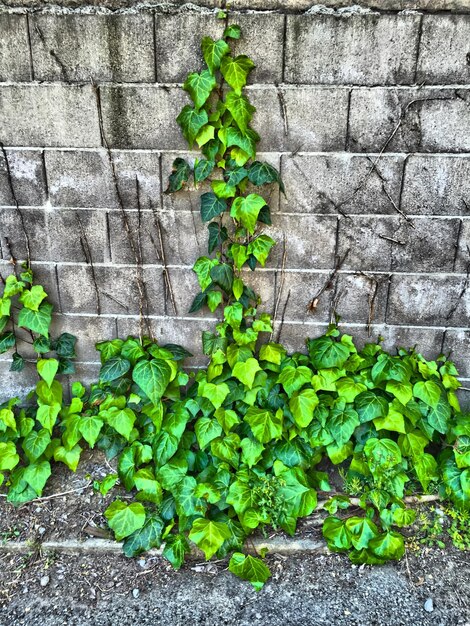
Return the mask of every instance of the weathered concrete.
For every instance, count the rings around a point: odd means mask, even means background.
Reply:
[[[27,26],[27,20],[24,15],[6,14],[0,14],[0,81],[27,81],[31,79],[31,72]]]
[[[98,117],[96,107],[96,100],[91,86],[72,86],[61,84],[40,85],[33,83],[26,85],[0,85],[0,136],[5,145],[16,146],[56,146],[93,147],[101,145]]]
[[[124,82],[151,82],[155,80],[155,63],[153,45],[153,19],[151,15],[33,15],[30,19],[30,26],[32,53],[34,61],[34,75],[36,80],[47,81],[65,80],[71,82],[109,81]]]
[[[288,16],[287,28],[285,82],[294,83],[358,84],[364,85],[387,84],[409,84],[414,82],[414,78],[421,16],[417,14],[381,16],[370,14],[358,15],[340,18],[328,15]]]
[[[325,0],[322,7],[303,0],[233,0],[230,21],[240,23],[244,36],[234,44],[234,54],[250,54],[257,65],[246,93],[257,109],[252,123],[261,135],[258,158],[280,168],[287,195],[265,187],[274,225],[261,229],[278,240],[266,269],[245,275],[263,299],[265,311],[273,312],[282,286],[275,329],[290,350],[302,349],[305,337],[322,333],[335,307],[346,329],[361,341],[382,334],[386,346],[419,344],[429,357],[449,349],[468,378],[469,291],[466,279],[470,257],[470,175],[469,0],[365,0],[360,10],[348,0]],[[199,152],[188,150],[175,118],[188,99],[180,86],[187,73],[201,68],[200,39],[205,35],[219,37],[225,24],[216,18],[215,3],[202,2],[200,8],[149,6],[105,0],[85,10],[78,0],[63,0],[70,10],[47,8],[38,0],[25,0],[25,11],[0,10],[0,140],[5,146],[11,177],[0,153],[0,251],[2,275],[10,272],[8,240],[14,257],[26,256],[25,224],[36,274],[43,281],[57,310],[54,332],[68,331],[79,336],[77,376],[90,381],[98,369],[94,342],[117,335],[139,334],[140,326],[135,243],[140,248],[152,331],[158,339],[185,344],[195,355],[190,364],[195,367],[203,363],[200,333],[213,327],[216,316],[204,310],[190,317],[187,312],[199,287],[191,268],[198,255],[207,254],[207,231],[199,216],[200,194],[210,189],[208,182],[171,196],[164,193],[173,160],[179,155],[193,163]],[[330,288],[324,290],[313,313],[306,306],[324,287],[338,261],[350,250]],[[163,262],[167,266],[177,311],[164,287]],[[15,392],[15,380],[8,373],[3,391]],[[104,141],[100,131],[98,103],[101,107]],[[110,145],[113,167],[103,145]],[[400,12],[405,9],[422,9],[421,13]],[[283,270],[283,237],[287,243]]]

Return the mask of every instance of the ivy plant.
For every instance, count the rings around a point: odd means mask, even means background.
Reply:
[[[105,495],[118,481],[135,499],[117,498],[104,512],[109,525],[129,558],[163,544],[163,556],[179,569],[194,545],[209,559],[231,555],[228,569],[260,590],[271,574],[262,557],[242,553],[249,534],[279,529],[293,536],[298,520],[318,509],[319,493],[327,513],[322,532],[332,551],[347,552],[354,563],[381,564],[404,555],[406,529],[415,522],[415,510],[406,505],[408,494],[433,493],[452,502],[456,513],[470,510],[470,418],[460,408],[456,393],[459,386],[457,368],[442,355],[431,362],[412,349],[389,354],[378,341],[358,350],[352,338],[332,324],[324,336],[307,340],[307,350],[289,355],[281,344],[265,341],[265,333],[272,333],[272,319],[260,309],[260,299],[245,280],[248,271],[265,265],[275,241],[263,231],[270,223],[270,210],[258,188],[274,184],[285,191],[277,169],[256,159],[257,133],[249,126],[255,110],[243,90],[254,64],[246,55],[232,56],[230,41],[241,37],[238,25],[228,25],[221,39],[202,38],[205,69],[189,75],[183,85],[192,100],[176,118],[191,149],[197,144],[203,156],[192,163],[178,157],[174,162],[167,193],[175,193],[191,184],[208,186],[201,196],[200,215],[208,227],[208,252],[193,264],[201,290],[193,300],[192,313],[206,306],[220,317],[214,331],[203,331],[202,346],[209,363],[191,379],[180,367],[188,352],[177,345],[160,346],[150,338],[113,339],[96,344],[102,363],[98,382],[86,389],[79,381],[72,385],[72,402],[63,404],[62,387],[55,377],[73,356],[74,338],[68,334],[51,343],[48,332],[52,308],[39,288],[33,290],[30,270],[18,278],[8,278],[1,303],[2,332],[10,321],[11,299],[16,296],[22,304],[18,324],[32,331],[40,380],[32,396],[37,406],[20,408],[16,398],[0,406],[0,465],[11,502],[18,503],[40,496],[54,459],[76,470],[83,446],[98,447],[117,460],[117,471],[94,485]],[[345,481],[344,493],[331,492],[327,466],[338,468]],[[0,336],[6,350],[14,348],[14,326]],[[57,352],[57,358],[45,358],[50,350]]]

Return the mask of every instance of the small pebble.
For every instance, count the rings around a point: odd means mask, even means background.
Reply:
[[[45,587],[49,584],[50,578],[50,577],[46,575],[46,576],[41,577],[40,581],[40,585],[41,587]]]
[[[140,559],[139,561],[138,559],[138,564],[141,568],[145,568],[146,564],[146,560],[144,559]]]
[[[434,609],[433,602],[432,598],[428,598],[424,604],[424,607],[425,611],[430,612],[428,613],[433,612]]]
[[[46,528],[42,526],[38,528],[38,531],[40,535],[42,535],[46,532]]]
[[[139,589],[135,588],[132,591],[132,593],[133,597],[137,599],[139,597],[140,593]]]

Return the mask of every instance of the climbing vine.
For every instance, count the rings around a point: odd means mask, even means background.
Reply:
[[[415,522],[416,513],[406,498],[412,494],[433,494],[452,503],[456,512],[470,509],[470,415],[461,412],[455,391],[459,388],[456,368],[443,356],[428,362],[417,351],[401,349],[393,356],[372,342],[359,351],[351,337],[332,325],[324,336],[307,341],[307,352],[289,355],[282,345],[265,340],[273,325],[269,314],[259,311],[260,300],[245,277],[259,265],[264,266],[275,241],[264,231],[271,223],[268,203],[255,189],[274,184],[285,190],[276,168],[255,159],[258,134],[249,126],[255,110],[243,90],[254,64],[246,55],[232,56],[229,41],[240,38],[240,27],[229,24],[220,40],[204,37],[201,43],[206,69],[189,75],[183,85],[194,104],[185,106],[176,118],[191,149],[197,144],[203,156],[191,163],[179,157],[174,162],[166,193],[175,193],[191,184],[208,186],[200,198],[201,219],[208,224],[208,252],[193,264],[201,291],[193,298],[192,313],[206,306],[221,317],[214,331],[204,331],[201,343],[210,363],[191,379],[180,367],[189,353],[177,345],[160,346],[150,338],[115,339],[97,344],[101,360],[100,379],[87,390],[80,382],[73,383],[71,403],[64,404],[62,387],[55,375],[72,371],[75,339],[66,333],[53,342],[49,337],[52,308],[43,289],[33,284],[31,269],[7,278],[0,306],[2,330],[0,352],[16,347],[15,327],[30,329],[40,379],[30,399],[34,406],[20,407],[16,398],[0,406],[0,469],[10,502],[17,504],[41,495],[55,459],[76,470],[83,446],[98,447],[117,460],[117,474],[110,474],[94,486],[104,494],[119,483],[136,497],[132,503],[117,498],[104,513],[127,557],[163,545],[163,556],[179,569],[194,543],[207,558],[230,556],[229,569],[259,590],[271,575],[262,558],[242,553],[247,537],[256,530],[280,529],[294,535],[298,519],[312,514],[320,504],[329,514],[323,523],[323,535],[332,551],[346,551],[354,563],[380,564],[403,556],[405,549],[404,529]],[[325,464],[339,467],[345,485],[342,493],[332,490]],[[15,350],[12,369],[21,370],[24,360]],[[11,314],[14,297],[21,306],[16,323]]]

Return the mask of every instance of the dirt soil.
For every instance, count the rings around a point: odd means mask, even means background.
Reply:
[[[423,548],[418,552],[411,549],[400,563],[381,567],[353,566],[343,554],[286,556],[273,554],[266,558],[274,576],[258,594],[248,583],[238,580],[227,570],[228,560],[208,563],[189,562],[177,573],[160,556],[129,559],[122,555],[75,555],[42,552],[32,544],[49,539],[103,537],[108,535],[102,512],[116,496],[132,499],[124,490],[114,489],[104,498],[92,489],[92,480],[101,478],[115,469],[113,460],[110,466],[102,453],[85,452],[76,474],[56,468],[44,492],[45,499],[15,508],[0,499],[0,540],[29,540],[32,546],[28,554],[0,553],[0,626],[72,626],[177,625],[298,626],[382,626],[448,626],[455,625],[470,626],[470,552],[461,552],[450,546],[444,550]],[[301,523],[299,537],[320,538],[320,530]]]

